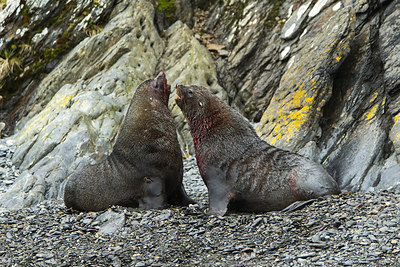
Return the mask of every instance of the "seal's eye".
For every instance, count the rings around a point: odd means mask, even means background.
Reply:
[[[187,91],[189,96],[193,96],[193,91],[190,89]]]
[[[203,102],[202,101],[198,101],[198,104],[201,108],[203,106]]]

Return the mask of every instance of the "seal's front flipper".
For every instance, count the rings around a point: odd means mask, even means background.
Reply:
[[[209,203],[209,208],[208,215],[215,215],[222,216],[226,213],[230,198],[229,199],[230,192],[229,194],[229,189],[226,183],[226,177],[224,173],[220,168],[210,167],[205,173],[204,178],[205,176],[204,182],[205,181],[208,189]]]
[[[291,212],[297,210],[298,210],[315,201],[317,200],[315,199],[309,199],[311,200],[301,201],[297,201],[291,204],[282,210],[281,212]]]
[[[228,195],[226,194],[219,194],[219,192],[213,192],[209,190],[209,210],[206,214],[212,215],[223,216],[227,212],[227,208],[229,201]]]

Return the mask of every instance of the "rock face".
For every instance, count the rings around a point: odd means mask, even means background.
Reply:
[[[57,2],[32,0],[22,1],[17,0],[13,1],[6,1],[6,4],[0,12],[0,61],[2,65],[0,72],[1,94],[5,97],[4,106],[9,112],[0,115],[0,119],[7,122],[6,132],[11,132],[16,120],[30,112],[30,104],[23,108],[29,99],[29,95],[34,91],[43,77],[57,65],[65,54],[86,37],[97,34],[104,26],[103,22],[108,19],[115,1],[98,1],[84,0],[72,1],[62,0]]]
[[[0,12],[0,94],[1,120],[6,126],[4,130],[16,146],[13,161],[20,167],[21,175],[5,194],[0,195],[0,205],[9,208],[18,208],[31,205],[41,200],[60,197],[65,179],[80,165],[101,160],[110,150],[136,85],[163,70],[174,88],[177,83],[204,85],[252,121],[258,122],[257,131],[261,138],[278,147],[298,152],[323,164],[344,191],[371,190],[385,188],[400,182],[400,36],[397,30],[400,26],[400,2],[391,0],[338,2],[332,0],[306,1],[211,1],[209,6],[205,1],[176,1],[174,15],[177,21],[173,25],[156,23],[162,14],[171,16],[154,1],[145,0],[125,1],[92,1],[86,0],[49,2],[36,0],[22,1],[8,1]],[[195,37],[189,27],[198,27],[199,16],[204,22],[199,39],[212,34],[213,42],[225,46],[228,52],[213,58],[207,50]],[[171,100],[170,105],[178,125],[179,138],[184,154],[193,153],[192,141],[186,124],[179,110]]]

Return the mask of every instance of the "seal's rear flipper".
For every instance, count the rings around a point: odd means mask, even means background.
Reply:
[[[291,204],[282,210],[280,211],[283,212],[292,212],[296,210],[298,210],[315,201],[317,200],[315,199],[309,199],[311,200],[301,201],[297,201]]]
[[[187,206],[190,204],[196,204],[196,202],[188,196],[185,190],[183,185],[180,186],[182,187],[178,190],[174,192],[169,196],[168,203],[172,205],[181,206]]]
[[[161,209],[165,207],[165,196],[163,183],[163,179],[158,177],[146,177],[147,176],[143,177],[143,179],[144,184],[143,189],[143,196],[138,200],[139,204],[139,209]]]

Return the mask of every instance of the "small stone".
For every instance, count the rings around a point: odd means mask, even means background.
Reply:
[[[373,241],[371,242],[376,242],[377,240],[375,236],[371,234],[369,235],[368,236],[369,240]]]
[[[161,221],[169,219],[171,217],[172,213],[170,210],[165,210],[161,212],[163,213],[159,215],[154,218],[155,220],[159,220]]]
[[[337,228],[341,226],[343,224],[339,221],[335,221],[333,224],[333,226]]]
[[[54,257],[54,255],[49,253],[40,253],[36,254],[36,256],[37,258],[50,259]]]
[[[329,245],[327,243],[323,242],[314,242],[316,243],[311,243],[310,245],[311,247],[323,249],[328,247]]]
[[[298,256],[296,257],[300,258],[304,258],[313,257],[317,255],[315,252],[310,252],[312,253],[307,253],[301,254]]]
[[[252,223],[251,227],[255,227],[260,224],[263,220],[263,218],[258,218]]]
[[[207,47],[207,49],[213,51],[217,51],[225,48],[225,45],[213,44],[208,44]]]
[[[82,223],[86,224],[90,224],[92,221],[92,219],[85,219],[81,221],[83,222]]]
[[[222,49],[217,51],[219,55],[219,56],[224,57],[230,56],[229,55],[229,51],[225,50],[226,49]]]
[[[379,228],[379,231],[383,233],[389,232],[387,231],[389,230],[388,227],[384,226],[386,227],[383,227]]]
[[[342,263],[344,266],[352,266],[353,265],[353,261],[346,261]]]

